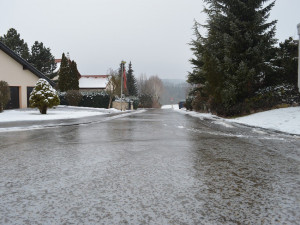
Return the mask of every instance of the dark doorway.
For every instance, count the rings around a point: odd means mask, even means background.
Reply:
[[[30,105],[29,100],[30,94],[34,88],[35,87],[27,87],[27,107],[29,108]]]
[[[20,108],[19,95],[19,87],[15,86],[10,86],[10,91],[11,99],[8,104],[7,103],[6,109],[11,109]]]

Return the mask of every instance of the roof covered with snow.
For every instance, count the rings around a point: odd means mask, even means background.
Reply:
[[[108,75],[81,75],[81,77],[79,80],[79,88],[82,89],[88,89],[86,88],[93,89],[105,89],[107,85],[108,81]]]

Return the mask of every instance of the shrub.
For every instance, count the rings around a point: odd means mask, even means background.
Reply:
[[[70,90],[66,92],[65,98],[69,104],[69,105],[74,106],[78,106],[82,98],[82,94],[77,90]]]
[[[190,96],[188,97],[187,97],[185,102],[184,107],[188,110],[192,111],[193,109],[192,104],[194,97]]]
[[[134,99],[133,100],[133,109],[137,110],[136,109],[138,108],[139,104],[139,100],[140,99],[136,98]]]
[[[4,109],[6,105],[10,100],[10,90],[7,82],[3,81],[0,81],[0,113],[3,112]]]
[[[78,106],[88,107],[101,108],[108,108],[109,100],[109,96],[106,92],[102,91],[98,92],[96,91],[94,92],[79,92],[81,95],[81,99],[79,103],[78,102]],[[59,92],[58,94],[62,105],[71,105],[69,101],[67,99],[67,93],[65,92]]]
[[[106,92],[102,91],[100,92],[84,92],[80,93],[83,95],[81,102],[80,101],[79,106],[89,107],[100,108],[108,108],[109,102],[109,96]]]
[[[152,101],[152,96],[147,94],[142,94],[144,95],[140,95],[139,98],[140,102],[139,103],[139,107],[142,108],[152,108],[153,100]]]
[[[60,104],[60,100],[55,89],[53,89],[51,85],[44,79],[39,79],[30,95],[29,101],[30,103],[30,107],[34,108],[38,108],[41,114],[46,114],[47,112],[47,108],[51,108]]]

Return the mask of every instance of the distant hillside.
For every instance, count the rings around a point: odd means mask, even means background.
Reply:
[[[162,81],[164,85],[164,92],[162,96],[161,97],[160,102],[162,105],[177,104],[179,101],[184,100],[185,100],[188,93],[190,89],[190,86],[185,80],[181,79],[162,79]],[[173,101],[170,100],[174,99],[173,100]]]

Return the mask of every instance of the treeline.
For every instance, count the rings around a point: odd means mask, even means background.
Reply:
[[[37,69],[45,75],[51,78],[55,76],[54,72],[57,66],[55,60],[55,59],[51,52],[51,49],[44,46],[43,42],[35,41],[30,50],[28,46],[28,45],[24,40],[20,38],[20,35],[15,28],[11,28],[6,32],[8,33],[1,36],[0,37],[0,41],[2,42],[8,47],[21,57],[30,63]]]
[[[195,38],[190,44],[195,58],[190,61],[193,66],[193,71],[189,73],[187,82],[195,86],[187,102],[187,108],[203,111],[209,111],[218,115],[229,116],[247,114],[254,111],[264,109],[268,109],[280,104],[294,104],[299,103],[299,95],[296,88],[297,74],[297,56],[298,42],[290,38],[276,47],[277,40],[275,38],[276,21],[272,21],[268,22],[270,12],[275,3],[274,1],[268,4],[266,0],[251,0],[247,1],[237,0],[232,1],[216,0],[205,0],[207,6],[204,11],[208,15],[207,25],[200,25],[197,21],[194,26]],[[206,28],[207,32],[205,36],[201,34],[200,28]]]

